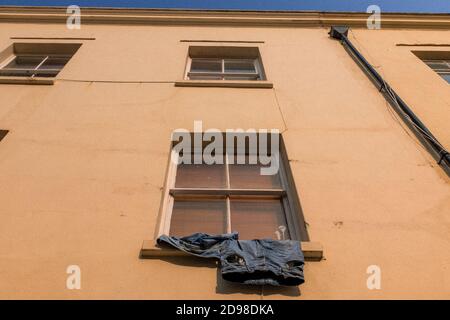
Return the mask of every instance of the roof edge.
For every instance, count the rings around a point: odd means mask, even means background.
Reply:
[[[313,26],[321,26],[325,27],[344,24],[353,27],[366,27],[369,14],[358,12],[334,12],[312,11],[266,11],[244,10],[174,9],[119,8],[104,8],[82,7],[81,12],[82,23],[91,24],[157,24],[208,25],[253,26],[283,26],[290,27]],[[0,22],[39,23],[65,23],[67,18],[66,7],[42,7],[20,6],[0,6]],[[440,13],[382,13],[382,19],[381,23],[383,28],[427,28],[450,29],[450,14]]]

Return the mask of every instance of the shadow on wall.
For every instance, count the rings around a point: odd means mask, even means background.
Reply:
[[[220,270],[218,267],[218,261],[211,259],[207,259],[192,257],[159,257],[158,259],[177,265],[182,266],[205,268],[217,268],[217,279],[216,294],[234,294],[238,293],[242,294],[255,295],[255,294],[263,296],[278,295],[293,297],[297,297],[302,295],[298,286],[290,287],[286,287],[282,286],[278,287],[274,286],[258,286],[241,284],[227,281],[222,278]]]
[[[7,135],[9,131],[7,130],[0,130],[0,141]]]
[[[289,287],[285,286],[281,286],[259,285],[248,285],[236,283],[224,280],[221,275],[219,267],[217,270],[217,282],[216,293],[221,294],[233,294],[237,293],[244,294],[257,294],[262,296],[279,295],[293,297],[299,297],[301,294],[300,290],[298,286]]]

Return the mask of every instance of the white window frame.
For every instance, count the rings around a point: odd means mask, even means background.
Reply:
[[[262,71],[261,62],[259,58],[251,58],[253,59],[245,58],[205,58],[189,57],[186,68],[185,75],[185,80],[191,80],[190,75],[202,76],[209,77],[219,77],[223,80],[232,81],[234,80],[224,79],[228,76],[254,77],[255,79],[247,80],[249,79],[243,80],[245,81],[257,81],[264,80],[264,74]],[[220,72],[196,72],[191,71],[192,60],[215,61],[215,62],[220,61],[222,67]],[[225,62],[227,61],[246,62],[252,62],[255,68],[255,73],[241,72],[225,72]],[[242,80],[238,79],[236,80],[242,81]],[[208,78],[204,80],[209,80]]]
[[[164,191],[163,200],[160,215],[160,220],[157,237],[164,234],[169,235],[174,202],[177,196],[190,195],[225,196],[226,200],[227,228],[228,233],[232,231],[232,226],[230,204],[230,195],[261,196],[272,199],[280,199],[282,204],[286,222],[286,227],[292,240],[302,241],[302,235],[300,234],[299,219],[299,214],[293,209],[296,207],[293,202],[294,195],[288,182],[287,175],[283,159],[284,155],[280,151],[279,168],[279,175],[281,186],[279,189],[235,189],[230,187],[229,172],[229,158],[231,154],[227,152],[225,156],[227,183],[226,188],[175,188],[178,158],[177,152],[172,151],[169,163],[168,174]]]

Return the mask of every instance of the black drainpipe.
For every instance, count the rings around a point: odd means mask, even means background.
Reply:
[[[329,33],[330,37],[340,40],[341,43],[350,54],[358,63],[379,89],[379,90],[400,115],[405,122],[413,131],[419,139],[443,168],[447,175],[450,175],[450,154],[439,142],[424,124],[413,112],[408,106],[388,84],[364,57],[353,45],[348,38],[348,34],[349,28],[346,26],[333,26]]]

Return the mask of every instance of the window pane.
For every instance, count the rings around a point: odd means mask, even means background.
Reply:
[[[231,198],[231,222],[232,230],[239,232],[239,239],[249,240],[256,239],[264,239],[266,238],[280,240],[285,240],[290,239],[284,211],[281,200],[253,199],[235,199]]]
[[[443,73],[439,75],[441,76],[441,77],[449,83],[450,83],[450,73],[446,74]]]
[[[201,75],[189,74],[189,79],[192,80],[221,80],[223,79],[222,76],[218,75],[218,76],[205,75]]]
[[[49,57],[39,68],[39,70],[51,69],[55,69],[59,70],[63,68],[68,61],[70,59],[66,57]]]
[[[228,73],[256,73],[256,71],[255,66],[253,61],[239,60],[225,60],[225,72]]]
[[[54,77],[60,72],[58,71],[42,71],[37,70],[34,74],[37,77]]]
[[[249,156],[245,156],[245,164],[237,164],[237,155],[234,158],[234,164],[230,165],[229,169],[230,175],[230,184],[232,188],[238,188],[244,189],[248,188],[265,189],[277,189],[281,188],[281,183],[278,170],[274,175],[261,175],[261,169],[265,167],[270,167],[270,165],[254,164],[249,164],[250,161]]]
[[[210,165],[204,164],[181,164],[177,166],[177,169],[175,187],[180,188],[226,188],[226,169],[224,164],[214,164]],[[221,163],[224,163],[223,159]]]
[[[25,69],[35,69],[45,58],[45,56],[16,56],[9,64],[4,67],[4,68]]]
[[[219,59],[215,60],[199,59],[192,59],[191,64],[191,72],[222,72],[222,61]]]
[[[445,61],[435,61],[429,60],[424,62],[433,69],[441,69],[439,70],[445,69],[443,70],[447,69],[450,70],[449,66],[448,65]]]
[[[229,76],[224,76],[224,79],[227,80],[259,80],[259,76],[257,75],[251,75],[245,76],[241,75],[239,76],[235,75],[231,76],[227,75]]]
[[[226,233],[226,199],[219,199],[217,200],[175,200],[171,219],[170,234],[172,236],[186,236],[195,233],[200,232],[212,234],[219,234]]]
[[[1,69],[0,72],[0,76],[27,76],[25,77],[31,76],[35,73],[34,72],[33,70],[24,70],[26,69],[18,70],[7,70]]]

